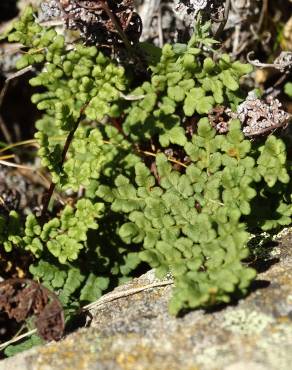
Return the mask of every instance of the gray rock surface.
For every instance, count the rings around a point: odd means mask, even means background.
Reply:
[[[171,285],[159,286],[129,295],[126,291],[143,287],[156,281],[152,271],[114,291],[116,298],[112,297],[90,309],[93,316],[90,328],[80,330],[68,336],[61,342],[38,347],[0,362],[0,370],[41,370],[64,369],[131,370],[281,370],[292,370],[292,228],[286,234],[282,235],[279,244],[272,252],[272,260],[267,260],[268,269],[259,274],[253,290],[247,297],[232,305],[207,313],[201,310],[193,311],[179,318],[174,318],[168,314],[167,306],[171,291]],[[117,298],[123,294],[127,296]]]

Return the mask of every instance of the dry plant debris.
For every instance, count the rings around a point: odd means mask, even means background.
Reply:
[[[111,45],[115,45],[123,43],[136,43],[139,39],[142,29],[142,25],[140,17],[134,10],[134,4],[133,0],[120,0],[112,2],[101,0],[49,0],[41,4],[42,14],[42,19],[46,20],[57,17],[61,18],[65,23],[68,29],[80,31],[80,36],[85,39],[87,44]]]
[[[18,322],[25,321],[29,316],[36,315],[36,325],[38,333],[44,340],[58,340],[62,337],[64,329],[64,315],[62,306],[55,294],[40,284],[30,279],[25,279],[11,278],[0,283],[0,310],[1,310],[7,313],[10,319],[14,319]]]

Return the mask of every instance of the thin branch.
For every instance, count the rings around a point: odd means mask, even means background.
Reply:
[[[132,101],[141,100],[145,98],[145,95],[126,95],[121,92],[120,91],[120,96],[124,99],[128,101]]]
[[[252,60],[250,55],[254,55],[254,51],[252,51],[247,54],[247,61],[254,66],[261,68],[273,68],[278,70],[281,72],[285,72],[285,70],[289,70],[292,65],[292,52],[281,52],[281,54],[275,59],[274,63],[263,63],[261,62],[257,59]],[[286,61],[285,59],[286,55],[288,56]]]
[[[8,155],[0,156],[0,160],[12,159],[16,157],[15,156],[14,154],[10,154]]]
[[[30,336],[36,333],[37,331],[37,329],[33,329],[21,335],[17,336],[14,338],[1,344],[0,343],[0,348],[1,352],[3,350],[9,345],[21,340],[22,339]]]
[[[218,39],[221,35],[226,25],[228,18],[231,5],[231,0],[226,0],[225,2],[224,11],[224,15],[222,21],[221,21],[219,26],[214,36],[215,39]]]
[[[37,146],[38,148],[38,144],[36,139],[30,139],[28,140],[22,141],[10,144],[10,145],[5,146],[5,147],[0,149],[0,153],[2,153],[9,150],[19,146],[23,146],[28,145]]]
[[[162,48],[164,44],[163,30],[162,27],[162,9],[161,4],[159,4],[157,16],[157,24],[158,32],[159,44],[160,48]]]
[[[9,82],[14,79],[21,76],[26,73],[32,70],[34,68],[31,66],[29,66],[22,69],[15,73],[11,76],[6,79],[3,87],[0,94],[0,108],[2,107],[3,101],[9,85]]]
[[[87,311],[92,309],[97,308],[105,304],[115,300],[130,296],[131,295],[139,293],[143,291],[151,289],[157,287],[161,287],[171,285],[173,285],[173,280],[167,280],[163,281],[157,282],[142,286],[138,288],[134,288],[119,292],[113,292],[105,295],[96,301],[89,304],[81,308],[81,311]]]
[[[138,154],[143,154],[149,156],[156,157],[158,153],[150,152],[151,151],[146,151],[139,149],[134,149],[134,151]],[[170,162],[177,164],[185,168],[189,167],[185,164],[181,162],[170,156],[167,156],[167,160]],[[111,141],[103,140],[103,143],[106,144],[115,146],[120,147],[124,147],[122,144],[118,144],[110,142]]]
[[[127,49],[131,50],[131,45],[125,33],[120,25],[119,21],[113,12],[112,12],[107,3],[107,0],[101,0],[100,2],[95,5],[91,6],[82,5],[77,2],[82,8],[90,10],[98,10],[103,9],[112,22],[121,38],[125,45]]]
[[[17,168],[24,169],[32,171],[35,171],[36,169],[32,167],[28,166],[22,165],[17,164],[3,160],[0,159],[0,164],[2,164],[9,167],[13,167]]]
[[[244,134],[247,137],[252,137],[265,134],[269,132],[274,132],[279,128],[286,128],[288,125],[290,121],[291,123],[292,115],[287,121],[283,123],[283,122],[276,124],[273,125],[266,128],[260,129],[256,131],[250,132],[252,133],[244,132]]]
[[[264,21],[268,11],[268,0],[263,0],[262,5],[260,17],[258,24],[257,31],[258,34],[261,31]]]
[[[9,86],[10,81],[32,70],[32,66],[27,66],[29,67],[24,68],[17,72],[12,75],[5,80],[4,85],[0,93],[0,110],[1,110],[5,96]],[[9,144],[12,143],[12,138],[10,133],[8,130],[2,117],[0,115],[0,128],[5,138],[5,139]]]
[[[57,19],[46,21],[39,22],[39,25],[45,27],[49,27],[64,26],[64,20],[60,18],[58,19]]]
[[[127,49],[131,50],[131,45],[127,37],[119,23],[119,22],[114,14],[113,14],[108,5],[107,2],[102,0],[102,6],[104,10],[107,14],[116,28],[125,45],[127,48]]]
[[[12,138],[12,137],[0,113],[0,128],[7,143],[11,143],[13,141]],[[4,87],[3,88],[4,90]]]
[[[188,166],[185,164],[181,162],[170,156],[167,156],[167,160],[170,162],[177,164],[178,164],[183,167],[187,168]],[[149,156],[156,157],[157,155],[157,153],[150,152],[148,151],[138,150],[138,152]]]

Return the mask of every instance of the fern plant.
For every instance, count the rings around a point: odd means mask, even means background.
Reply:
[[[218,302],[229,302],[231,292],[238,291],[245,293],[256,272],[242,263],[248,256],[247,242],[249,238],[247,227],[243,222],[246,216],[256,211],[251,208],[250,201],[256,198],[257,207],[264,201],[264,195],[256,192],[255,184],[261,182],[261,189],[272,188],[276,182],[287,184],[289,179],[284,159],[281,155],[284,143],[272,136],[252,154],[250,141],[244,139],[239,122],[233,122],[229,133],[225,136],[216,134],[206,118],[199,121],[198,131],[184,147],[192,162],[186,169],[184,173],[174,170],[164,154],[160,153],[156,156],[157,173],[155,178],[143,163],[138,163],[135,167],[135,182],[131,183],[127,177],[120,175],[115,180],[116,188],[101,185],[96,194],[111,204],[112,211],[128,214],[128,221],[121,226],[119,233],[125,243],[143,243],[143,250],[140,254],[141,259],[149,263],[162,278],[170,269],[175,279],[175,288],[170,307],[171,312],[176,314],[183,308],[193,308]],[[278,209],[280,217],[272,222],[268,220],[261,225],[263,229],[289,224],[291,220],[291,204],[280,203]]]
[[[156,65],[150,67],[152,72],[151,81],[147,81],[130,93],[134,96],[144,96],[141,100],[135,102],[128,108],[126,117],[123,127],[126,134],[134,140],[149,139],[158,133],[161,147],[167,147],[171,144],[184,145],[186,141],[185,131],[183,125],[184,119],[198,115],[206,115],[216,105],[224,103],[233,108],[240,102],[242,98],[238,79],[252,70],[250,65],[232,61],[228,55],[221,55],[216,62],[209,56],[205,56],[202,48],[195,47],[202,40],[195,34],[187,45],[182,44],[168,45],[164,46],[160,60]]]
[[[40,26],[35,19],[32,8],[27,9],[8,37],[10,42],[19,42],[25,47],[25,53],[16,64],[19,69],[34,64],[37,73],[30,81],[31,86],[41,87],[41,92],[34,93],[32,100],[44,115],[36,123],[36,137],[40,146],[38,154],[52,177],[51,191],[55,189],[65,198],[69,194],[74,203],[60,208],[50,192],[47,206],[41,217],[30,213],[24,222],[15,211],[0,217],[0,239],[7,252],[20,248],[33,255],[35,261],[28,267],[31,275],[59,294],[69,318],[73,311],[82,304],[96,299],[107,289],[129,278],[142,262],[155,269],[160,278],[170,271],[174,277],[175,286],[170,306],[171,313],[177,314],[179,310],[229,302],[233,294],[245,294],[256,273],[248,264],[250,233],[262,230],[274,230],[291,223],[291,163],[287,157],[284,141],[272,135],[254,142],[244,138],[239,121],[232,121],[227,135],[220,135],[212,128],[208,118],[210,110],[220,104],[234,110],[245,97],[240,78],[252,70],[250,65],[234,61],[227,55],[220,55],[215,49],[216,42],[209,37],[210,24],[199,24],[188,44],[165,45],[162,50],[141,44],[139,54],[148,70],[141,73],[128,65],[105,55],[95,46],[85,46],[79,43],[69,46],[64,35],[60,35],[53,29]]]

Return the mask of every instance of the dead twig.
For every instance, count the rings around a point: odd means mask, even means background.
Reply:
[[[257,31],[258,34],[261,31],[264,21],[268,11],[268,0],[263,0],[262,5],[260,17],[258,24]]]
[[[252,51],[247,54],[247,61],[254,66],[261,68],[271,68],[276,69],[282,72],[284,72],[289,69],[292,68],[292,52],[287,52],[285,51],[280,53],[280,55],[275,59],[274,63],[263,63],[258,60],[259,59],[252,60],[250,55],[254,55],[254,51]]]
[[[1,130],[4,137],[7,143],[12,143],[12,137],[8,129],[7,128],[5,123],[0,113],[0,130]]]
[[[157,24],[158,32],[159,44],[160,48],[162,48],[164,43],[163,33],[162,24],[162,8],[160,3],[159,5],[157,15]]]
[[[1,344],[0,345],[0,351],[4,350],[9,345],[19,341],[36,333],[37,331],[38,330],[34,329],[23,334],[16,336],[10,340],[5,342]]]
[[[222,20],[216,20],[221,23],[220,24],[214,36],[215,39],[218,39],[221,35],[224,30],[226,24],[228,19],[231,4],[231,0],[226,0],[225,2],[224,11],[224,15]]]
[[[170,156],[167,156],[167,159],[169,162],[177,164],[185,168],[189,167],[185,164],[181,162]],[[138,150],[138,153],[140,153],[144,155],[149,156],[156,157],[157,155],[157,153],[149,152],[151,151]]]
[[[22,165],[21,165],[14,163],[3,160],[0,160],[0,164],[2,164],[9,167],[12,167],[24,169],[32,171],[35,171],[35,168],[33,167]]]
[[[28,72],[32,70],[33,68],[32,66],[28,66],[16,72],[11,76],[6,79],[3,87],[0,94],[0,108],[2,107],[3,101],[6,94],[7,90],[9,86],[10,81],[23,75]]]
[[[33,66],[28,66],[15,73],[9,77],[5,80],[4,85],[0,93],[0,110],[1,110],[5,96],[9,86],[10,81],[21,76],[26,73],[32,70]],[[9,131],[8,131],[4,121],[1,115],[0,116],[0,130],[1,130],[6,141],[10,144],[13,142],[12,137]]]
[[[128,101],[132,101],[141,100],[145,98],[145,95],[126,95],[121,92],[120,91],[120,96],[124,99]]]
[[[171,285],[174,283],[173,280],[164,280],[166,281],[162,281],[153,283],[136,288],[134,288],[119,292],[113,292],[105,295],[98,300],[87,305],[81,308],[81,311],[87,311],[92,309],[97,308],[105,304],[115,300],[130,296],[131,295],[139,293],[146,290],[152,289],[157,287],[161,287]]]

